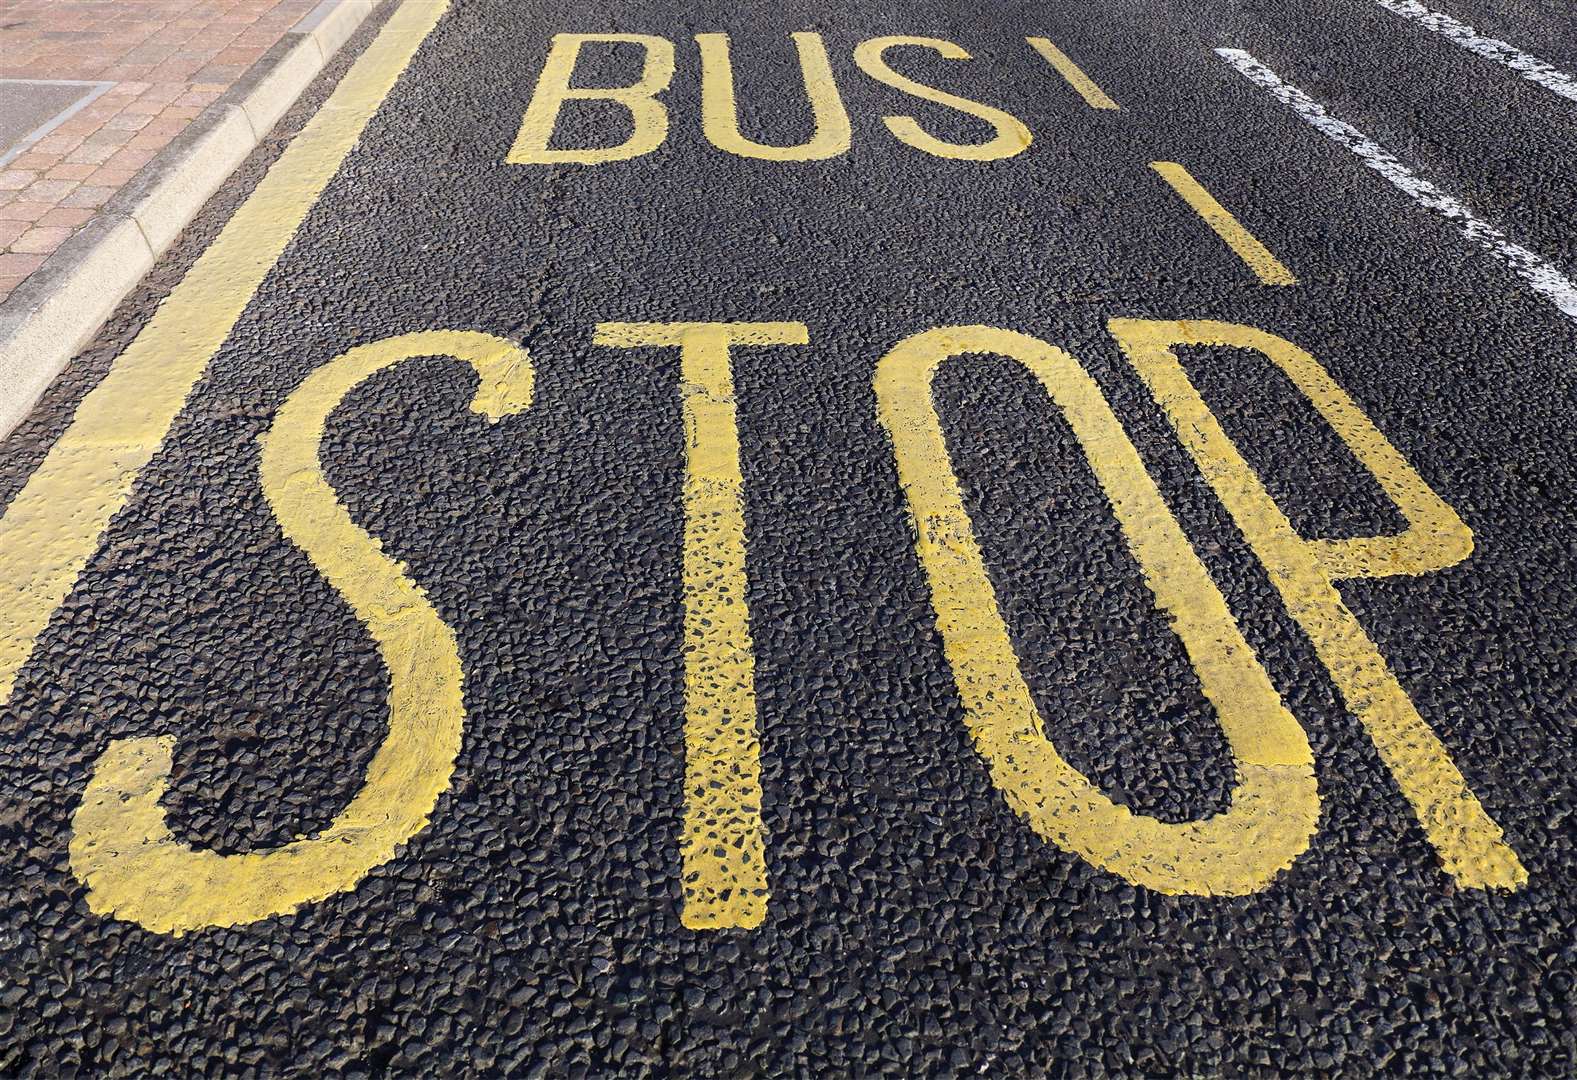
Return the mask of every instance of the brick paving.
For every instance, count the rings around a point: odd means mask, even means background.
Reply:
[[[105,92],[0,169],[0,302],[77,230],[174,137],[315,5],[319,0],[0,0],[0,78],[112,82]]]

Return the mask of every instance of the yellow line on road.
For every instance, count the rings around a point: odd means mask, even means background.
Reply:
[[[1093,108],[1105,110],[1118,110],[1119,106],[1072,60],[1048,39],[1041,37],[1029,37],[1025,40],[1042,55],[1086,101]]]
[[[70,855],[73,871],[88,887],[89,909],[139,923],[150,931],[175,933],[255,922],[351,888],[425,827],[440,795],[448,788],[464,732],[463,673],[457,638],[401,564],[351,518],[323,473],[319,451],[329,416],[358,385],[409,358],[446,354],[471,364],[480,379],[471,408],[493,420],[524,411],[532,403],[533,369],[527,353],[510,341],[471,331],[426,331],[359,346],[314,371],[281,407],[261,449],[262,488],[285,535],[305,552],[374,638],[389,672],[388,730],[355,797],[322,833],[267,850],[227,854],[192,847],[171,834],[161,802],[172,767],[174,740],[166,735],[112,740],[100,757],[73,821]]]
[[[184,402],[303,220],[419,47],[448,7],[448,0],[406,0],[326,101],[94,390],[83,399],[72,422],[0,520],[0,705],[9,700],[20,672],[53,614],[66,599],[116,513],[125,505],[141,470],[159,449]]]
[[[848,150],[851,142],[851,125],[837,88],[831,63],[820,34],[813,33],[792,34],[798,53],[806,92],[812,110],[813,133],[807,142],[789,146],[767,145],[747,138],[740,132],[734,73],[727,34],[704,33],[695,35],[701,59],[702,113],[703,132],[712,144],[738,156],[775,161],[810,161],[837,157]]]
[[[1173,162],[1151,162],[1151,168],[1156,171],[1253,271],[1264,285],[1296,285],[1298,279],[1181,165]]]
[[[918,82],[894,70],[884,58],[889,49],[929,48],[949,60],[968,60],[971,54],[954,43],[930,37],[884,36],[861,42],[854,50],[854,62],[869,77],[914,97],[941,105],[977,118],[993,128],[996,134],[987,142],[962,144],[936,138],[927,132],[913,116],[885,115],[882,122],[896,139],[928,154],[952,160],[991,161],[1010,158],[1027,149],[1034,136],[1021,121],[1004,111],[948,93]]]
[[[804,323],[604,323],[596,328],[595,343],[613,347],[680,347],[686,466],[684,492],[685,815],[681,845],[683,896],[682,924],[689,929],[755,928],[765,919],[769,894],[761,805],[760,750],[754,678],[754,646],[749,627],[743,482],[730,355],[730,346],[803,345],[810,339]]]
[[[1237,625],[1221,593],[1186,538],[1097,384],[1071,354],[1022,333],[983,326],[952,326],[926,331],[901,341],[877,365],[874,382],[878,414],[892,441],[899,478],[909,506],[917,554],[929,580],[935,617],[974,744],[988,764],[994,784],[1040,836],[1137,885],[1170,894],[1243,895],[1263,889],[1306,849],[1318,823],[1319,801],[1310,744]],[[1229,810],[1200,820],[1168,822],[1116,803],[1061,756],[1047,736],[1000,607],[951,459],[931,387],[941,365],[984,354],[1011,358],[1036,377],[1071,429],[1108,500],[1150,592],[1182,643],[1234,757],[1237,780]]]
[[[1292,615],[1306,633],[1351,710],[1361,722],[1447,870],[1461,887],[1516,889],[1527,881],[1527,872],[1465,780],[1445,746],[1423,718],[1335,586],[1336,578],[1425,573],[1461,562],[1472,550],[1471,532],[1312,357],[1287,340],[1254,328],[1221,322],[1112,319],[1108,327],[1165,412],[1175,432],[1259,558]],[[1402,535],[1313,541],[1299,534],[1220,424],[1184,370],[1175,349],[1190,346],[1242,347],[1262,353],[1293,382],[1392,499],[1409,523]]]

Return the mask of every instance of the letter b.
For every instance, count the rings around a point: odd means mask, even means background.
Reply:
[[[673,43],[658,36],[634,34],[559,34],[555,38],[507,162],[514,164],[594,164],[638,157],[659,147],[668,133],[667,109],[655,97],[667,88],[675,70]],[[621,104],[629,111],[633,125],[632,133],[624,142],[610,147],[552,149],[548,148],[563,104],[570,100],[604,100]],[[627,87],[573,88],[569,85],[582,45],[588,42],[633,43],[643,47],[645,55],[641,79]]]

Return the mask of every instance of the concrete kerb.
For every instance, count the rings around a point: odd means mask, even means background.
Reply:
[[[58,249],[0,305],[0,439],[15,429],[55,378],[149,270],[160,255],[301,94],[327,62],[377,6],[377,0],[324,0],[266,53],[251,69],[155,157],[80,231]]]

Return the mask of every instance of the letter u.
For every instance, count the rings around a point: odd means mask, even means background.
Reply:
[[[702,109],[703,129],[707,139],[720,149],[744,157],[776,161],[809,161],[836,157],[850,148],[851,127],[834,79],[826,49],[819,34],[801,32],[792,35],[798,51],[805,89],[813,111],[815,130],[811,140],[795,146],[768,146],[740,135],[728,38],[724,33],[696,34],[702,62]]]

